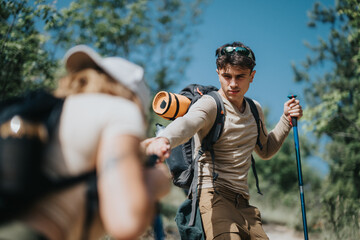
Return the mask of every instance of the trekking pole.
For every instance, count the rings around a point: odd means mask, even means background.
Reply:
[[[300,194],[301,205],[304,234],[304,240],[308,240],[307,220],[306,217],[305,200],[303,186],[303,182],[301,165],[300,150],[298,133],[297,122],[297,118],[295,117],[291,117],[291,121],[293,129],[295,147],[297,164],[298,178]],[[288,97],[289,99],[296,98],[296,95],[289,95]]]

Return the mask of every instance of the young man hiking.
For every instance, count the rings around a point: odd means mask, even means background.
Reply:
[[[205,234],[207,239],[268,239],[263,229],[259,210],[249,204],[249,188],[247,182],[248,172],[251,166],[251,155],[254,150],[263,159],[269,159],[278,151],[291,129],[289,118],[293,117],[302,118],[302,109],[298,100],[292,99],[284,103],[284,111],[279,121],[273,130],[268,133],[265,125],[263,112],[259,103],[255,101],[260,117],[260,133],[259,137],[262,148],[257,143],[258,132],[257,125],[249,104],[244,98],[255,76],[255,55],[250,48],[239,42],[220,46],[216,51],[216,58],[217,71],[221,87],[219,91],[225,107],[225,121],[224,128],[220,137],[214,145],[215,161],[213,166],[210,152],[205,152],[198,161],[198,186],[199,206]],[[157,154],[163,160],[169,157],[171,149],[187,141],[194,135],[196,153],[200,149],[202,140],[208,133],[215,121],[217,108],[214,98],[205,95],[190,107],[188,113],[169,124],[159,137],[149,139],[144,142],[149,154]],[[212,178],[215,171],[218,175],[214,181]]]

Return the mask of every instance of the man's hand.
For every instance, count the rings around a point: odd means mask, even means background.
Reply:
[[[171,153],[170,147],[170,143],[168,139],[164,137],[153,137],[155,138],[151,138],[144,140],[141,144],[144,149],[145,149],[146,155],[152,155],[154,154],[158,156],[160,162],[164,162],[165,160],[166,159],[170,157],[170,151]]]
[[[302,107],[301,106],[299,100],[295,99],[296,98],[291,98],[291,99],[287,101],[284,105],[284,113],[287,118],[291,121],[291,117],[295,117],[299,120],[303,115]]]

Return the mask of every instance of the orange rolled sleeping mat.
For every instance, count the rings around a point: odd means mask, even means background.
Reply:
[[[164,91],[159,91],[155,96],[153,100],[152,107],[155,113],[164,118],[168,120],[173,120],[184,115],[187,111],[190,105],[191,101],[191,100],[186,97],[182,95]]]

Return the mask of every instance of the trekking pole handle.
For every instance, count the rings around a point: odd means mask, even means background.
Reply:
[[[292,126],[297,126],[297,117],[291,117],[291,120]],[[298,96],[296,95],[288,95],[289,100],[290,99],[295,98]]]

